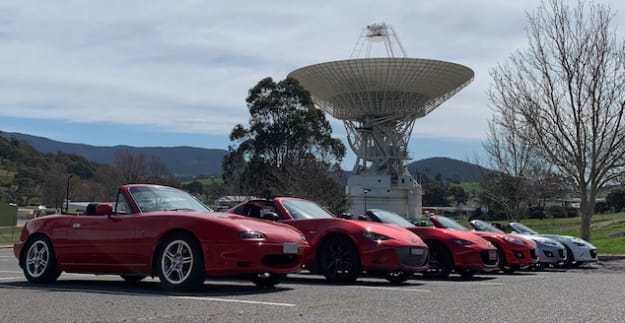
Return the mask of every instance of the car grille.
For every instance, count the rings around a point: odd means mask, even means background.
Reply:
[[[597,257],[597,250],[595,249],[591,249],[590,252],[591,257],[593,258]]]
[[[538,259],[538,255],[537,254],[536,249],[530,249],[530,255],[532,259]]]
[[[489,259],[489,250],[483,250],[485,251],[481,251],[480,254],[482,260],[485,265],[489,266],[493,266],[497,265],[498,261],[497,259]]]
[[[565,250],[563,249],[559,249],[558,252],[559,257],[561,258],[565,258]]]
[[[299,255],[281,255],[275,254],[273,255],[268,255],[262,258],[262,263],[265,265],[271,267],[291,267],[301,260]]]
[[[396,253],[398,257],[401,264],[405,266],[414,267],[420,267],[426,265],[428,260],[428,249],[419,247],[401,247],[396,249]],[[424,250],[421,255],[412,255],[410,250],[416,248]]]

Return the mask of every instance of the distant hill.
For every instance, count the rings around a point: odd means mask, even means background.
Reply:
[[[83,144],[67,143],[52,140],[47,138],[18,133],[0,132],[2,136],[9,138],[14,137],[19,140],[24,140],[36,150],[45,153],[61,152],[79,155],[91,161],[104,164],[112,163],[114,152],[118,149],[128,149],[134,154],[143,153],[148,159],[154,155],[160,158],[177,177],[192,177],[201,175],[212,176],[222,176],[222,161],[227,152],[223,149],[210,149],[184,146],[176,147],[135,147],[122,145],[114,146],[95,146]],[[460,182],[477,182],[482,175],[490,171],[480,166],[466,162],[444,157],[435,157],[412,162],[407,167],[412,174],[420,173],[431,178],[449,179]],[[351,172],[347,170],[341,178],[336,179],[344,182]]]
[[[60,151],[66,153],[79,155],[91,161],[103,164],[112,164],[114,152],[119,149],[127,149],[134,154],[144,154],[148,161],[152,156],[156,156],[167,165],[170,171],[177,176],[186,177],[202,175],[213,176],[220,176],[222,173],[222,160],[228,151],[221,149],[209,149],[183,146],[175,147],[136,147],[121,145],[110,147],[60,142],[41,137],[18,133],[0,132],[0,134],[6,138],[14,138],[25,141],[38,151],[45,153],[54,153]]]
[[[431,178],[435,178],[439,177],[443,180],[448,179],[459,182],[478,182],[483,175],[493,171],[472,163],[467,162],[444,157],[435,157],[412,162],[408,164],[409,171],[413,174],[424,174]]]

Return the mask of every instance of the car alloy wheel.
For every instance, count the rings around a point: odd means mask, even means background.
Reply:
[[[28,244],[26,252],[23,258],[23,271],[28,281],[35,283],[46,283],[55,281],[59,276],[61,272],[57,267],[55,254],[48,239],[44,237],[36,237]]]
[[[202,252],[200,247],[196,240],[187,235],[179,234],[166,239],[163,243],[163,247],[160,252],[158,259],[159,259],[158,275],[162,285],[167,289],[176,290],[189,290],[197,288],[201,286],[205,278],[204,266]]]
[[[335,236],[329,238],[323,242],[320,252],[320,262],[322,273],[328,281],[335,283],[349,283],[355,281],[362,271],[359,257],[357,249],[349,238],[342,236]]]

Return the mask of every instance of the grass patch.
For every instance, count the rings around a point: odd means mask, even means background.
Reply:
[[[598,214],[593,216],[591,224],[591,242],[598,250],[599,254],[625,254],[625,212],[611,214]],[[574,218],[548,219],[525,219],[520,222],[538,232],[548,234],[568,235],[578,237],[580,237],[580,230],[581,220],[578,216]],[[492,221],[505,225],[507,221]]]
[[[0,245],[12,245],[13,243],[18,241],[20,236],[21,231],[22,227],[0,227]]]

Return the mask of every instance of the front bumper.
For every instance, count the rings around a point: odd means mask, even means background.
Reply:
[[[285,274],[300,272],[303,268],[302,262],[304,254],[308,252],[309,246],[306,242],[286,242],[289,244],[297,244],[297,252],[285,252],[285,242],[244,241],[246,242],[236,245],[229,243],[202,243],[205,256],[205,268],[207,276],[231,276],[262,273]]]
[[[554,247],[548,246],[544,246],[540,245],[538,249],[539,257],[539,262],[545,264],[559,264],[564,262],[567,258],[567,253],[565,248]]]
[[[361,262],[363,270],[371,272],[392,272],[396,271],[421,272],[429,269],[429,251],[427,247],[419,246],[402,246],[392,247],[382,247],[361,252]]]
[[[476,248],[466,248],[466,250],[459,251],[459,250],[452,251],[452,254],[454,262],[454,270],[479,270],[495,268],[498,266],[498,262],[497,249],[495,248],[490,249]]]
[[[522,268],[530,266],[538,263],[539,259],[537,249],[521,248],[514,249],[505,251],[506,263],[507,266],[511,266],[518,267]]]

